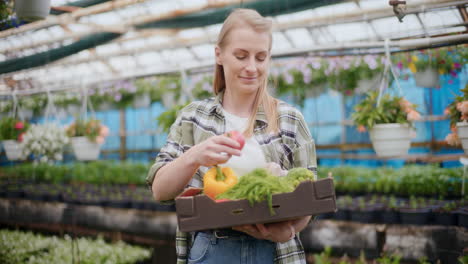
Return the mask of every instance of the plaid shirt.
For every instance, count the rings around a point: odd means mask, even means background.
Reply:
[[[316,156],[314,143],[302,114],[296,109],[281,100],[278,106],[278,115],[280,132],[275,134],[266,132],[267,122],[262,106],[258,108],[254,130],[254,137],[259,143],[267,162],[277,162],[283,169],[288,170],[295,167],[304,167],[312,170],[316,176]],[[147,183],[151,186],[158,169],[177,158],[191,147],[203,141],[212,136],[225,133],[225,120],[222,110],[222,92],[217,97],[191,103],[180,112],[169,133],[166,144],[160,151],[148,174]],[[295,238],[285,243],[277,243],[276,248],[275,264],[301,264],[306,263],[304,250],[297,235]],[[190,234],[177,230],[176,239],[177,264],[186,264],[189,251]],[[203,187],[202,175],[210,168],[201,166],[186,187]]]

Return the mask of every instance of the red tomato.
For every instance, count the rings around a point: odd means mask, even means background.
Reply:
[[[243,135],[243,134],[238,131],[231,131],[227,133],[227,136],[237,141],[240,145],[239,151],[240,149],[241,151],[245,144],[245,139]]]

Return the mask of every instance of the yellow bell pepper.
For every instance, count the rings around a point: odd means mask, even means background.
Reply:
[[[237,183],[237,177],[232,169],[228,167],[222,168],[218,166],[214,166],[214,167],[207,171],[203,177],[204,185],[204,193],[211,198],[215,200],[217,195],[222,193],[226,191]]]

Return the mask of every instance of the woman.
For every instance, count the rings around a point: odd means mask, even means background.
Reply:
[[[170,132],[166,144],[161,150],[148,175],[148,183],[152,188],[154,198],[158,201],[172,200],[187,187],[203,187],[202,176],[212,166],[218,164],[227,164],[238,172],[266,166],[272,167],[272,162],[285,171],[295,167],[306,167],[316,173],[315,147],[309,131],[301,113],[287,104],[271,97],[267,92],[268,67],[270,62],[272,41],[271,20],[264,18],[254,10],[244,9],[237,9],[228,16],[223,25],[215,48],[216,64],[214,83],[215,98],[199,102],[193,102],[181,111]],[[189,244],[185,233],[177,232],[176,245],[179,263],[210,263],[305,263],[305,256],[299,238],[295,235],[308,225],[310,216],[289,221],[267,224],[246,225],[220,230],[209,230],[192,234],[193,243]],[[222,134],[232,130],[242,130],[247,140],[244,148],[240,152],[238,143]]]

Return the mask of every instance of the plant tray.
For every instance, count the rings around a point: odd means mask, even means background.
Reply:
[[[293,192],[272,195],[273,208],[276,214],[271,215],[266,201],[260,202],[251,206],[247,200],[233,200],[217,202],[205,195],[200,194],[203,189],[197,188],[188,188],[180,195],[175,200],[179,229],[184,232],[231,227],[236,225],[277,222],[308,215],[314,215],[336,211],[336,201],[333,178],[326,178],[315,181],[305,181],[299,184]]]

